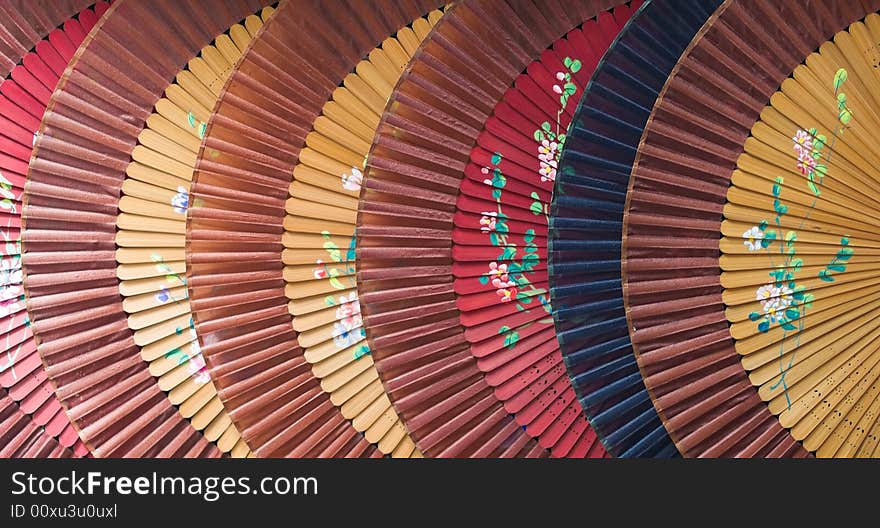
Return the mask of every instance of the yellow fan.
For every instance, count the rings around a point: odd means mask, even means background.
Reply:
[[[219,36],[188,63],[165,92],[138,138],[122,189],[117,222],[117,271],[125,311],[143,360],[149,362],[149,369],[180,413],[221,450],[237,457],[249,456],[250,451],[220,401],[201,354],[191,314],[186,285],[185,240],[187,211],[192,176],[205,126],[224,85],[238,59],[258,30],[275,10],[267,7]]]
[[[874,43],[880,42],[880,16],[873,13],[827,41],[785,80],[753,127],[731,180],[722,226],[721,257],[723,295],[731,334],[751,381],[770,410],[804,447],[822,457],[880,456],[880,320],[875,316],[880,305],[874,296],[880,289],[880,214],[880,152],[875,139],[880,128],[880,55]]]
[[[283,263],[294,328],[315,376],[321,379],[321,385],[348,420],[384,453],[396,456],[421,456],[385,392],[366,344],[360,310],[355,273],[355,229],[364,163],[386,104],[398,79],[421,42],[443,15],[442,11],[435,10],[387,39],[360,62],[324,106],[299,156],[286,206]]]

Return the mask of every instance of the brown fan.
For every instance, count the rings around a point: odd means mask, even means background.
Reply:
[[[87,34],[109,6],[105,1],[88,8],[88,2],[57,2],[52,4],[33,2],[14,7],[7,4],[0,6],[3,22],[0,31],[0,51],[4,81],[0,87],[0,186],[2,219],[0,225],[3,242],[0,293],[0,329],[0,393],[4,399],[5,422],[0,444],[5,447],[4,456],[36,456],[41,453],[53,456],[65,456],[72,453],[60,446],[69,447],[76,456],[87,455],[88,451],[65,413],[43,368],[26,312],[21,277],[20,234],[21,197],[35,136],[50,96],[66,66]],[[38,450],[48,445],[54,445],[50,453]],[[57,438],[59,445],[42,436]],[[38,451],[30,450],[32,444]]]
[[[872,421],[875,371],[863,360],[875,351],[864,339],[871,327],[853,331],[847,293],[864,277],[857,257],[847,269],[852,253],[870,261],[871,234],[865,239],[865,224],[834,220],[835,206],[810,203],[836,201],[842,187],[858,185],[860,156],[846,138],[865,140],[875,76],[868,53],[876,40],[876,16],[868,25],[854,24],[855,32],[834,34],[880,6],[877,1],[813,3],[743,1],[726,3],[679,62],[654,110],[640,147],[630,185],[624,232],[624,289],[634,348],[648,389],[671,437],[685,456],[804,456],[809,453],[795,440],[804,439],[809,451],[826,445],[829,454],[871,453],[876,430]],[[833,140],[848,125],[843,140]]]
[[[560,40],[565,34],[621,2],[528,2],[464,1],[450,11],[418,54],[392,97],[367,163],[357,229],[358,282],[368,342],[386,389],[421,451],[430,456],[549,456],[548,447],[558,447],[557,454],[587,455],[593,442],[604,453],[584,420],[562,364],[551,325],[510,354],[503,351],[479,363],[476,357],[495,347],[476,326],[474,321],[496,315],[496,328],[523,324],[527,319],[507,312],[518,303],[480,311],[478,296],[457,296],[455,275],[467,274],[466,254],[476,238],[453,228],[457,218],[496,206],[493,202],[473,200],[455,217],[460,188],[476,192],[466,174],[472,152],[490,171],[491,145],[499,146],[503,140],[492,136],[505,128],[498,118],[486,126],[497,107],[503,112],[505,96],[523,97],[521,90],[510,90],[519,75],[523,84],[535,84],[524,71],[555,44],[570,51],[572,45]],[[517,164],[527,168],[535,160],[531,123],[500,138],[529,146],[527,155],[510,146],[504,170],[517,175]],[[538,89],[532,89],[534,100],[546,100],[551,108],[558,103]],[[564,55],[547,63],[563,68]],[[489,363],[508,364],[487,374]],[[513,380],[506,387],[496,387],[504,376]],[[482,298],[498,301],[495,290]],[[612,21],[611,14],[605,13],[602,21]],[[525,372],[517,365],[529,361]],[[579,30],[572,38],[585,39]],[[526,191],[518,203],[528,200]],[[518,109],[529,113],[527,104]]]
[[[112,457],[219,456],[222,452],[184,418],[168,398],[142,358],[121,299],[116,257],[116,223],[122,185],[133,166],[131,157],[140,137],[144,154],[152,131],[143,132],[158,100],[183,66],[228,28],[260,10],[267,3],[254,0],[231,0],[207,3],[162,1],[148,3],[120,0],[113,5],[65,73],[50,103],[36,144],[24,196],[23,231],[25,289],[39,351],[60,401],[95,455]],[[229,425],[217,424],[217,431],[229,432]],[[136,170],[128,176],[134,180],[144,175]],[[188,92],[179,81],[176,93]]]
[[[205,48],[175,77],[176,81],[165,90],[165,96],[157,102],[132,154],[133,161],[126,170],[119,207],[121,212],[117,220],[117,270],[123,302],[135,343],[141,347],[141,357],[150,364],[150,372],[158,378],[159,386],[187,419],[222,451],[237,457],[245,457],[251,452],[223,408],[201,355],[187,297],[185,273],[185,249],[186,215],[192,174],[207,121],[224,84],[237,61],[274,9],[267,6],[259,15],[249,15],[242,24],[236,24]]]
[[[331,18],[320,1],[282,2],[231,78],[209,124],[194,179],[188,223],[188,285],[195,324],[210,373],[233,420],[257,455],[303,457],[421,456],[385,395],[370,358],[361,347],[356,292],[350,279],[353,261],[346,252],[353,234],[357,176],[389,93],[417,45],[440,16],[437,0],[410,2],[355,1],[340,3]]]

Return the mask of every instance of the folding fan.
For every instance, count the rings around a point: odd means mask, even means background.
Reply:
[[[721,2],[708,0],[698,2],[676,0],[647,4],[630,23],[603,58],[579,106],[563,152],[551,211],[550,270],[551,294],[561,349],[582,405],[609,450],[617,456],[670,456],[678,454],[654,409],[633,355],[623,304],[620,261],[621,230],[626,188],[640,138],[655,100],[682,52]]]
[[[382,113],[395,84],[418,46],[443,14],[438,10],[402,29],[384,41],[353,69],[323,108],[306,140],[294,170],[284,227],[282,259],[294,329],[306,360],[313,365],[312,371],[347,420],[383,453],[399,456],[421,456],[387,397],[365,342],[355,275],[355,225],[363,166]]]
[[[453,235],[453,267],[456,302],[471,350],[487,381],[506,408],[526,430],[555,456],[601,456],[606,453],[590,428],[567,375],[557,343],[549,299],[546,262],[547,216],[559,159],[574,108],[600,58],[639,3],[603,13],[567,34],[527,67],[495,108],[471,153],[457,201]]]
[[[386,389],[420,449],[430,456],[550,456],[595,456],[603,453],[579,408],[559,358],[552,327],[540,299],[543,280],[541,222],[530,211],[549,199],[549,182],[541,182],[540,155],[555,164],[550,148],[549,132],[560,135],[571,116],[564,110],[572,89],[582,90],[590,71],[631,10],[624,6],[613,16],[606,11],[619,2],[580,3],[464,1],[448,13],[414,59],[389,104],[367,164],[357,228],[358,283],[368,342]],[[527,274],[509,265],[521,266],[528,246]],[[535,138],[536,129],[545,134],[541,141]],[[519,243],[523,254],[511,254]]]
[[[645,131],[630,185],[624,243],[625,299],[631,320],[633,345],[654,403],[682,454],[689,456],[787,456],[872,454],[875,443],[873,324],[861,318],[871,299],[855,289],[870,285],[872,189],[876,176],[867,130],[877,125],[870,108],[877,102],[874,43],[879,35],[876,15],[835,36],[836,32],[880,7],[880,2],[776,3],[756,2],[727,3],[679,62]]]
[[[441,15],[438,1],[356,1],[341,3],[330,14],[321,1],[283,3],[244,56],[206,128],[205,145],[198,161],[189,208],[187,284],[196,328],[209,369],[220,396],[243,437],[259,456],[307,457],[421,456],[385,395],[369,356],[363,348],[350,247],[353,232],[359,171],[391,89],[415,49]]]
[[[152,117],[148,131],[143,131],[162,93],[178,107],[187,105],[189,97],[207,102],[203,91],[197,99],[190,90],[203,72],[182,72],[176,86],[168,87],[183,66],[221,33],[265,6],[260,1],[192,2],[117,0],[84,44],[65,73],[48,105],[29,170],[22,217],[24,285],[39,351],[58,396],[82,437],[96,456],[220,456],[220,450],[180,415],[196,403],[183,398],[180,413],[162,390],[175,384],[152,376],[158,365],[144,362],[127,321],[125,308],[137,311],[131,297],[121,303],[115,241],[120,192],[128,170],[132,179],[126,190],[148,180],[160,155],[151,149],[167,146],[172,153],[182,149],[158,138]],[[138,149],[138,164],[130,163],[139,136],[142,144]],[[128,197],[126,207],[138,205],[134,195]],[[129,226],[123,216],[122,227],[131,231],[136,222]],[[136,252],[119,251],[126,258]],[[173,133],[168,125],[160,130]],[[132,270],[124,265],[121,274]]]
[[[79,456],[87,455],[88,451],[61,406],[43,368],[25,309],[24,292],[21,283],[20,231],[21,198],[34,139],[50,96],[66,66],[85,37],[109,5],[103,1],[87,9],[88,2],[61,2],[50,5],[35,3],[24,6],[21,10],[5,6],[0,9],[4,20],[2,29],[4,74],[5,78],[0,87],[0,140],[2,147],[0,158],[0,188],[3,219],[0,224],[3,247],[0,274],[2,293],[0,300],[0,384],[4,400],[15,401],[21,410],[10,415],[30,414],[33,424],[22,429],[10,425],[0,437],[0,445],[7,445],[15,435],[43,431]],[[16,451],[10,451],[10,456],[22,456]],[[51,451],[57,456],[67,450]],[[29,451],[24,456],[35,456]]]
[[[234,25],[192,59],[157,103],[132,153],[133,161],[126,170],[127,178],[123,183],[119,209],[116,258],[119,263],[117,270],[123,302],[135,343],[141,348],[141,358],[150,363],[150,372],[158,378],[159,387],[168,393],[171,401],[188,420],[223,452],[230,452],[234,456],[247,456],[249,449],[223,408],[202,357],[190,311],[185,278],[185,226],[192,174],[207,121],[224,84],[237,61],[263,23],[275,10],[269,6],[258,15],[249,15],[242,24]]]

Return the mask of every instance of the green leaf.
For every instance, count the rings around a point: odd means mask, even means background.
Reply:
[[[803,260],[799,258],[796,258],[791,261],[791,264],[795,272],[799,271],[803,265]]]
[[[848,77],[848,73],[846,69],[841,68],[837,70],[833,79],[833,84],[835,92],[839,89],[842,84],[846,81]]]
[[[569,83],[565,83],[563,87],[564,93],[570,96],[576,93],[577,89],[576,85],[573,83],[567,82]]]
[[[190,110],[187,115],[187,119],[189,126],[194,128],[195,127],[196,119],[193,113]]]
[[[539,215],[543,212],[543,208],[541,203],[536,201],[537,202],[532,202],[530,206],[530,211],[535,215]]]
[[[199,139],[204,138],[206,130],[206,123],[202,122],[200,124],[198,128],[198,135]]]
[[[785,241],[788,242],[793,242],[797,240],[797,235],[795,231],[788,231],[785,236]]]
[[[534,132],[534,136],[535,140],[540,142],[544,140],[546,138],[541,130],[537,130]]]
[[[809,307],[812,305],[810,304],[814,299],[815,301],[815,298],[813,294],[808,293],[804,295],[804,300],[805,306]]]
[[[758,330],[763,333],[765,333],[769,331],[769,322],[766,320],[762,321],[758,324]]]
[[[846,270],[846,266],[842,264],[829,264],[827,267],[828,270],[839,272],[843,272]]]
[[[817,186],[813,183],[812,179],[807,182],[807,185],[810,190],[815,196],[819,196],[820,195],[820,191]]]
[[[533,191],[532,193],[531,191],[530,197],[535,200],[540,200],[540,198],[537,192]]]
[[[847,100],[847,98],[846,94],[841,92],[837,94],[837,99],[839,107],[845,104]]]
[[[481,275],[478,280],[483,285],[484,285],[488,284],[489,280],[488,276],[484,275]]]
[[[570,68],[573,62],[571,58],[569,57],[565,57],[563,61],[563,63],[566,68]]]
[[[850,123],[852,119],[852,114],[850,110],[845,108],[840,111],[839,116],[839,120],[842,124],[846,125]]]
[[[499,164],[502,159],[502,155],[498,152],[496,152],[492,155],[491,160],[492,164],[497,165]]]
[[[572,73],[576,73],[581,69],[582,65],[580,60],[576,59],[571,62],[571,63],[569,67]]]
[[[545,121],[541,125],[541,127],[544,131],[549,132],[551,131],[551,127],[550,123]]]
[[[785,321],[787,322],[782,322],[780,325],[783,329],[791,331],[797,330],[797,327],[793,324],[789,322]]]
[[[526,231],[523,238],[526,243],[529,243],[533,241],[536,235],[536,234],[535,230],[530,228],[531,229],[526,230]]]
[[[341,282],[336,278],[332,276],[329,280],[329,281],[332,286],[337,289],[345,289],[345,288]]]
[[[326,305],[329,306],[333,306],[337,303],[332,295],[328,295],[327,297],[326,295],[324,300]]]
[[[775,240],[777,235],[775,230],[770,229],[772,230],[769,230],[765,231],[764,235],[764,239]]]
[[[492,193],[493,198],[497,200],[501,198],[502,192],[500,189],[497,188],[493,190]]]
[[[815,172],[819,174],[821,178],[825,178],[823,177],[827,175],[827,166],[823,164],[817,164],[815,168]]]
[[[842,237],[840,240],[841,245],[847,246],[849,243],[850,242],[848,237]]]
[[[774,184],[772,187],[772,194],[777,197],[779,196],[781,192],[781,188],[778,184]]]
[[[506,234],[510,231],[506,223],[499,221],[496,224],[496,231],[502,234]]]
[[[834,277],[830,276],[827,271],[827,270],[824,269],[819,272],[818,277],[822,280],[828,282],[834,282]]]
[[[749,319],[752,321],[756,321],[761,318],[761,314],[760,314],[757,312],[751,312],[749,315]]]
[[[799,310],[792,308],[788,308],[785,312],[786,317],[791,320],[796,320],[800,318],[800,314]]]
[[[493,246],[498,246],[499,242],[497,233],[493,232],[490,232],[489,237],[491,242]]]

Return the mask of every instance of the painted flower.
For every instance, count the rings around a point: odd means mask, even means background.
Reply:
[[[22,293],[22,274],[20,258],[16,257],[0,260],[0,300],[5,301],[19,298]]]
[[[485,233],[495,231],[496,227],[497,213],[493,212],[482,212],[481,214],[483,215],[480,221],[481,227],[481,231]]]
[[[792,138],[794,143],[794,147],[796,151],[801,151],[812,152],[813,148],[812,137],[808,131],[802,130],[800,128]]]
[[[560,81],[566,80],[565,79],[565,73],[561,71],[560,71],[556,73],[556,79]]]
[[[513,281],[503,281],[497,278],[493,280],[493,284],[496,288],[496,293],[500,298],[500,303],[509,302],[516,298],[517,292],[516,283]]]
[[[767,315],[770,322],[776,322],[783,318],[785,310],[792,304],[792,297],[793,291],[785,285],[778,287],[772,282],[758,288],[756,292],[756,299],[761,303],[764,313]]]
[[[744,245],[748,247],[750,251],[756,251],[762,249],[762,240],[764,237],[763,232],[758,226],[754,226],[743,233]]]
[[[349,319],[354,318],[360,319],[360,304],[356,293],[352,292],[349,296],[341,295],[338,300],[339,304],[337,305],[336,314],[337,320]],[[360,325],[358,320],[358,324],[351,324],[352,327]]]
[[[500,280],[504,282],[508,282],[508,268],[507,264],[500,264],[500,265],[495,262],[491,262],[489,265],[489,270],[488,274],[490,279],[495,280]]]
[[[14,313],[16,313],[21,310],[22,306],[20,303],[20,297],[15,297],[17,298],[4,300],[0,301],[0,318],[4,318],[9,316]]]
[[[552,90],[557,94],[562,94],[563,90],[562,89],[559,85],[555,84],[554,83]]]
[[[360,191],[363,178],[363,173],[358,169],[352,166],[351,174],[343,174],[341,178],[343,186],[346,190],[356,191]]]
[[[195,341],[190,344],[191,356],[187,366],[190,375],[197,384],[202,385],[210,381],[210,376],[207,370],[205,361],[198,345]]]
[[[187,191],[184,187],[180,186],[177,188],[178,192],[171,200],[171,204],[175,212],[182,214],[186,213],[189,203],[189,195]]]
[[[321,259],[316,260],[317,267],[313,269],[313,274],[315,279],[325,279],[329,277],[326,267]]]

